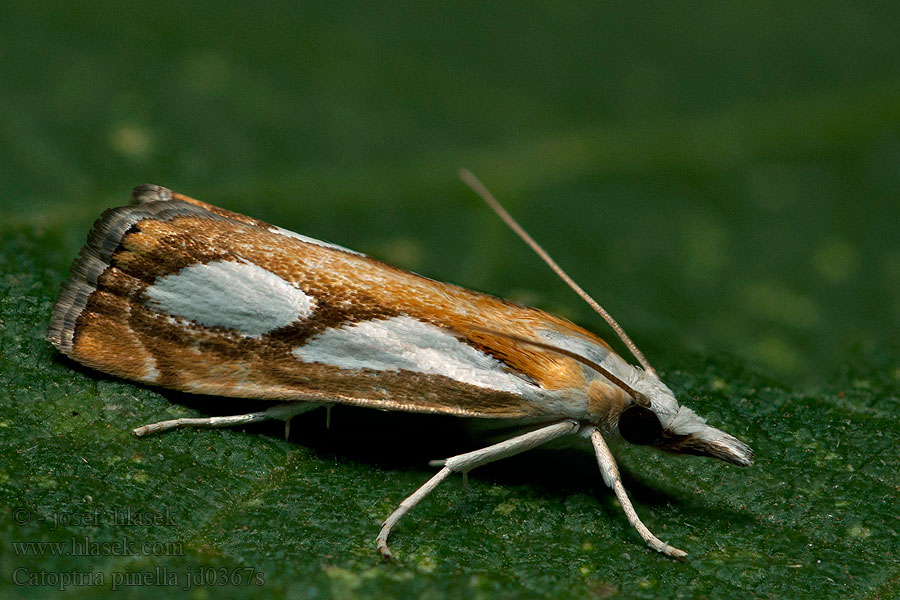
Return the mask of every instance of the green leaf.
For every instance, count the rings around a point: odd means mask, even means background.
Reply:
[[[654,597],[674,589],[714,598],[743,593],[804,597],[807,589],[834,598],[866,591],[874,597],[889,596],[895,588],[900,479],[896,459],[897,420],[892,411],[900,385],[896,368],[846,373],[842,381],[813,396],[791,391],[726,360],[696,355],[662,374],[679,396],[715,424],[747,441],[757,452],[757,465],[743,470],[704,459],[665,456],[639,447],[616,447],[627,486],[643,519],[659,536],[691,553],[684,565],[664,558],[644,546],[603,484],[587,448],[537,451],[474,471],[467,488],[457,478],[442,486],[397,527],[392,542],[397,559],[385,565],[374,550],[374,537],[391,508],[430,477],[427,460],[477,447],[480,438],[453,419],[400,415],[337,407],[327,430],[323,414],[312,413],[293,419],[290,442],[277,424],[237,430],[178,431],[140,440],[129,433],[136,425],[181,415],[234,413],[246,409],[246,403],[171,394],[114,380],[54,355],[43,337],[59,273],[45,266],[57,254],[54,236],[6,231],[0,310],[4,350],[0,373],[3,392],[0,434],[4,586],[16,594],[64,587],[92,597],[100,592],[83,582],[103,581],[102,590],[125,586],[136,595],[158,594],[156,586],[198,580],[207,594],[226,586],[229,592],[300,597],[414,595]],[[29,542],[63,544],[58,557],[44,543],[41,550]]]

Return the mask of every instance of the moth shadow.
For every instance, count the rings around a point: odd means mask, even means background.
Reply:
[[[78,362],[59,351],[54,348],[51,360],[57,365],[63,367],[68,370],[76,372],[87,379],[96,381],[123,382],[121,378],[98,371],[84,365]]]
[[[427,464],[432,460],[442,459],[479,449],[540,426],[509,426],[500,421],[486,423],[484,419],[472,419],[447,416],[383,411],[337,405],[331,408],[329,416],[323,407],[295,417],[291,420],[289,441],[308,448],[323,459],[367,464],[382,470],[422,470],[423,482],[438,469]],[[612,492],[605,486],[588,440],[577,436],[569,436],[549,447],[542,447],[480,467],[470,477],[506,486],[529,486],[542,495],[559,496],[586,494],[612,497]],[[240,414],[264,410],[272,404],[239,399],[203,396],[160,390],[171,402],[194,409],[208,416]],[[622,468],[622,479],[631,497],[643,504],[662,505],[678,501],[672,495],[635,477]],[[285,423],[273,420],[241,427],[249,433],[284,438]]]
[[[504,426],[502,421],[475,419],[446,416],[384,411],[336,405],[332,409],[327,423],[325,410],[321,408],[292,418],[289,441],[308,448],[324,459],[368,464],[383,470],[422,470],[423,482],[437,469],[428,465],[429,460],[445,458],[485,447],[537,427]],[[528,486],[541,495],[562,497],[575,494],[588,494],[613,500],[613,495],[603,482],[589,443],[583,438],[570,436],[568,447],[539,448],[480,467],[471,476],[505,486]],[[153,386],[143,386],[155,391],[172,403],[195,410],[202,416],[225,416],[261,411],[271,407],[272,403],[236,398],[190,394]],[[692,493],[674,495],[631,472],[627,466],[619,464],[623,483],[632,499],[643,505],[679,504],[696,511],[711,511],[712,507]],[[53,358],[54,362],[95,381],[122,382],[120,378],[91,369],[57,352]],[[284,438],[285,426],[282,421],[274,420],[240,427],[249,433]],[[733,516],[726,512],[717,515],[724,520],[731,520]]]
[[[420,414],[377,410],[336,405],[327,420],[325,409],[320,408],[292,418],[289,441],[308,448],[327,460],[358,462],[385,470],[422,470],[424,480],[437,469],[427,462],[477,450],[539,426],[507,426],[500,421]],[[480,467],[471,476],[505,486],[527,486],[547,495],[590,494],[612,498],[613,494],[604,484],[589,444],[584,438],[570,435],[568,447],[539,448]],[[191,394],[153,386],[143,386],[155,391],[172,403],[195,410],[202,416],[226,416],[267,410],[273,403],[245,399]],[[620,464],[622,480],[631,497],[640,504],[661,505],[692,500],[685,497],[676,498],[662,489],[652,486]],[[122,382],[121,378],[105,374],[85,366],[60,353],[55,353],[53,361],[94,381]],[[285,426],[282,421],[273,420],[239,427],[249,433],[284,438]],[[707,508],[698,504],[698,511]]]

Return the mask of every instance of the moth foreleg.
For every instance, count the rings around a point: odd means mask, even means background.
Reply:
[[[686,557],[687,553],[659,540],[642,522],[638,516],[626,493],[620,477],[619,471],[613,456],[606,443],[599,429],[594,428],[590,436],[604,481],[614,492],[626,515],[629,522],[637,531],[645,542],[656,550],[673,558],[682,560]]]
[[[157,422],[139,427],[133,430],[133,434],[139,437],[183,427],[226,427],[249,424],[274,419],[281,419],[286,421],[286,437],[289,430],[289,422],[292,417],[312,410],[322,405],[318,403],[302,402],[294,402],[275,405],[264,411],[235,415],[198,418],[182,418]]]
[[[576,421],[566,420],[510,439],[482,449],[459,455],[443,460],[430,462],[431,466],[444,466],[441,470],[401,503],[384,522],[381,530],[376,539],[376,547],[385,558],[390,558],[392,554],[387,544],[387,540],[394,525],[420,501],[432,491],[453,472],[467,473],[471,469],[532,449],[556,438],[574,433],[580,428]]]

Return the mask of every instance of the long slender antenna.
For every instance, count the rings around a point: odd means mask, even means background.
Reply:
[[[543,349],[568,357],[598,372],[611,382],[626,392],[634,399],[635,403],[646,408],[651,408],[651,401],[647,396],[636,390],[603,366],[575,352],[554,345],[505,332],[473,324],[468,327],[475,331],[510,339],[517,342]]]
[[[491,209],[560,277],[563,281],[606,321],[633,355],[648,373],[657,376],[655,371],[644,356],[624,330],[606,310],[581,288],[517,222],[500,204],[491,193],[469,170],[462,168],[459,172],[459,177],[465,183],[488,204]]]

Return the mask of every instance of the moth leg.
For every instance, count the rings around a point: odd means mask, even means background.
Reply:
[[[387,540],[394,525],[420,501],[432,491],[445,479],[454,472],[466,473],[472,469],[534,448],[556,438],[574,433],[580,428],[575,421],[565,420],[484,448],[438,461],[431,461],[431,465],[444,466],[441,470],[401,503],[384,522],[381,530],[376,539],[376,548],[386,558],[390,558],[392,554],[387,544]]]
[[[322,405],[318,403],[302,402],[294,402],[275,405],[265,411],[236,415],[199,418],[182,418],[157,422],[139,427],[133,430],[133,434],[139,437],[183,427],[226,427],[259,422],[274,419],[282,419],[288,422],[292,417],[312,410]]]
[[[668,545],[660,540],[642,523],[628,497],[622,483],[617,465],[599,429],[595,428],[590,435],[604,482],[613,490],[626,515],[629,522],[637,531],[645,542],[656,550],[672,558],[682,560],[687,556],[686,552]]]

